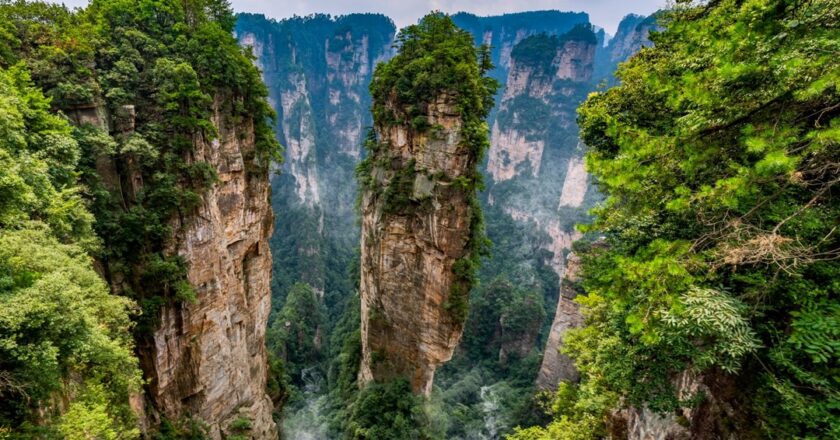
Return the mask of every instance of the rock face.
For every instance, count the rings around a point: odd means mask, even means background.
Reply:
[[[612,86],[615,82],[613,74],[618,64],[626,60],[644,47],[650,46],[649,33],[657,28],[655,14],[650,16],[643,16],[630,13],[621,20],[614,36],[603,49],[598,51],[596,57],[595,76],[598,81],[605,79]]]
[[[577,381],[578,374],[570,358],[559,353],[565,332],[582,324],[582,318],[575,301],[579,262],[572,255],[564,257],[581,234],[574,229],[574,224],[588,221],[587,212],[599,199],[600,195],[590,187],[582,156],[585,148],[578,139],[575,110],[589,92],[607,75],[611,76],[617,64],[648,44],[647,35],[654,25],[653,20],[643,17],[629,16],[623,20],[616,37],[604,48],[599,35],[588,34],[578,27],[559,37],[537,35],[524,39],[514,47],[507,85],[494,127],[487,172],[492,178],[489,202],[502,206],[502,210],[518,223],[533,226],[546,237],[541,247],[550,253],[548,263],[561,280],[559,297],[544,351],[543,360],[536,384],[541,389],[554,389],[560,381]]]
[[[456,278],[453,269],[458,259],[464,257],[471,230],[471,207],[463,191],[432,176],[443,176],[449,182],[472,172],[476,158],[460,142],[461,120],[452,98],[442,94],[428,109],[427,118],[431,125],[439,125],[439,129],[421,135],[404,126],[377,127],[378,138],[389,163],[371,169],[371,175],[381,186],[387,186],[395,179],[405,178],[407,168],[413,170],[409,183],[412,201],[422,202],[421,206],[408,209],[389,209],[381,192],[366,189],[362,199],[361,274],[362,362],[359,374],[360,383],[403,377],[409,378],[414,392],[429,395],[436,368],[450,359],[462,333],[463,324],[445,307]]]
[[[496,69],[491,75],[504,83],[511,65],[511,54],[515,46],[524,39],[530,36],[544,33],[552,35],[561,35],[569,31],[576,25],[590,23],[588,14],[581,12],[564,12],[553,10],[547,11],[535,11],[507,14],[496,16],[481,17],[468,13],[457,13],[452,16],[453,20],[460,27],[470,32],[474,37],[477,44],[488,44],[491,48],[491,56]]]
[[[585,211],[597,195],[588,191],[588,177],[583,166],[582,149],[577,140],[575,110],[591,87],[598,38],[589,28],[580,26],[561,36],[541,34],[525,38],[513,48],[505,89],[493,127],[487,171],[491,178],[489,203],[502,205],[502,210],[517,222],[534,226],[546,237],[541,247],[552,254],[548,262],[561,279],[565,264],[563,255],[580,235],[573,227],[575,222],[585,220]]]
[[[562,381],[575,382],[579,380],[579,374],[572,360],[566,355],[558,352],[563,343],[564,335],[568,330],[579,327],[583,324],[583,318],[580,312],[578,304],[573,301],[578,293],[577,285],[580,275],[580,260],[574,253],[568,255],[564,279],[562,280],[557,308],[546,345],[540,370],[536,382],[537,387],[544,390],[553,390]]]
[[[286,293],[296,281],[307,282],[321,296],[331,291],[340,296],[352,294],[353,284],[345,281],[345,268],[354,255],[358,242],[358,227],[355,210],[356,186],[353,174],[356,163],[360,160],[365,128],[372,124],[369,109],[371,102],[367,88],[376,63],[391,56],[391,45],[395,31],[393,23],[385,16],[374,14],[352,14],[340,17],[317,15],[274,21],[260,15],[240,14],[235,28],[241,45],[251,47],[269,90],[270,100],[278,115],[276,131],[281,144],[286,148],[282,174],[272,178],[272,204],[277,215],[276,226],[278,232],[272,240],[272,250],[276,256],[275,274],[274,295],[276,308],[282,307]]]
[[[585,83],[592,78],[596,41],[593,33],[591,40],[575,39],[562,40],[546,35],[530,37],[519,46],[519,60],[514,52],[500,108],[500,116],[493,125],[492,141],[487,170],[495,182],[508,180],[529,171],[532,177],[539,176],[547,135],[539,121],[529,120],[528,114],[534,115],[535,106],[547,113],[538,116],[556,118],[555,123],[568,127],[573,124],[573,114],[565,98],[581,87],[566,83]],[[541,43],[550,46],[547,54],[533,53]],[[550,59],[547,66],[540,65]]]
[[[265,332],[270,305],[271,254],[267,242],[272,232],[273,216],[269,201],[268,167],[255,162],[255,141],[252,123],[234,123],[226,97],[215,98],[212,121],[219,137],[211,142],[195,141],[193,159],[211,164],[219,180],[201,196],[201,202],[193,213],[170,221],[174,233],[164,253],[180,255],[188,265],[187,279],[196,292],[196,301],[162,305],[152,333],[136,342],[139,358],[147,384],[145,396],[133,396],[131,402],[144,432],[160,423],[162,417],[178,422],[186,418],[196,418],[208,426],[210,439],[226,438],[233,420],[246,419],[250,422],[250,436],[255,439],[277,439],[277,427],[272,417],[273,405],[266,392],[267,370]],[[91,124],[110,132],[127,136],[134,128],[134,106],[125,106],[110,116],[101,106],[67,111],[75,124]],[[107,187],[129,200],[142,188],[142,178],[133,173],[131,161],[119,164],[125,175],[120,177],[116,161],[104,156],[97,161],[97,170]],[[130,287],[128,281],[111,274],[108,278],[114,291],[121,292]]]
[[[676,377],[672,382],[679,399],[689,399],[701,392],[705,400],[691,408],[682,408],[673,413],[661,414],[654,412],[649,409],[632,407],[613,413],[608,424],[610,438],[626,440],[713,440],[724,439],[731,440],[764,438],[751,430],[749,416],[738,406],[743,397],[737,386],[737,379],[718,371],[713,371],[700,376],[686,371]]]
[[[270,305],[271,254],[268,245],[273,217],[269,202],[269,185],[266,167],[254,163],[254,134],[251,126],[232,124],[222,107],[224,102],[218,98],[213,121],[219,132],[219,138],[211,143],[197,142],[194,157],[211,164],[218,174],[218,182],[204,194],[195,214],[176,221],[173,230],[180,231],[174,239],[169,251],[182,256],[189,266],[187,277],[197,294],[196,302],[163,306],[150,342],[139,344],[142,366],[149,381],[147,398],[155,410],[171,420],[196,416],[209,425],[211,439],[223,438],[234,419],[243,418],[250,420],[252,438],[274,439],[278,434],[272,416],[273,405],[266,392],[267,368],[265,333]]]

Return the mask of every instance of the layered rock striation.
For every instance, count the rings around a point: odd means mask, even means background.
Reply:
[[[271,254],[268,243],[273,224],[273,216],[269,201],[269,183],[266,165],[255,163],[254,131],[250,124],[233,124],[221,100],[217,99],[212,120],[219,133],[217,141],[196,143],[194,157],[211,165],[218,175],[218,181],[205,193],[193,215],[173,220],[177,236],[173,237],[169,252],[178,253],[188,265],[187,279],[197,293],[195,301],[165,305],[160,312],[159,324],[150,337],[152,344],[140,344],[141,362],[149,383],[147,396],[164,416],[174,420],[195,416],[208,424],[210,437],[216,439],[225,437],[234,421],[243,418],[250,421],[252,439],[274,439],[278,434],[272,417],[273,405],[266,392],[267,368],[265,333],[270,307]]]
[[[471,175],[477,157],[461,144],[462,121],[452,97],[442,93],[429,108],[426,116],[430,123],[440,127],[435,133],[419,134],[404,126],[377,127],[378,142],[383,151],[374,154],[371,176],[386,191],[366,190],[361,199],[362,229],[361,243],[362,361],[359,377],[362,384],[375,380],[386,380],[403,376],[409,379],[415,392],[430,393],[435,369],[450,358],[461,337],[463,322],[451,308],[451,295],[458,280],[455,271],[459,260],[468,257],[467,245],[471,235],[472,206],[468,197],[453,181]],[[409,202],[399,207],[384,194],[391,189],[404,192]]]
[[[361,187],[361,324],[362,358],[358,379],[362,386],[372,381],[387,381],[400,378],[408,379],[414,392],[429,396],[436,368],[450,359],[462,335],[468,308],[468,300],[484,239],[480,207],[475,195],[481,179],[476,166],[488,143],[486,119],[496,87],[495,81],[484,76],[490,65],[489,60],[481,58],[470,34],[456,27],[451,18],[439,13],[427,15],[418,25],[402,30],[400,53],[387,63],[378,66],[372,84],[374,126],[366,145],[368,156],[358,169]],[[434,67],[422,62],[429,59],[440,60]]]

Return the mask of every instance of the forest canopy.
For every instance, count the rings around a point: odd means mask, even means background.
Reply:
[[[715,425],[704,427],[724,438],[727,428],[749,438],[837,438],[840,434],[840,246],[838,184],[840,177],[840,5],[837,1],[726,0],[710,2],[681,1],[659,17],[664,31],[650,35],[655,47],[644,49],[619,68],[620,86],[592,95],[578,111],[582,137],[588,147],[587,166],[607,198],[585,231],[604,237],[605,246],[578,245],[584,254],[584,297],[579,297],[586,315],[586,326],[570,337],[567,350],[575,359],[584,379],[579,386],[562,385],[553,409],[556,421],[547,427],[519,431],[512,439],[593,438],[605,435],[611,411],[627,406],[644,407],[665,414],[722,399],[735,405],[727,419],[731,426]],[[677,378],[688,376],[714,391],[687,395],[677,385]]]

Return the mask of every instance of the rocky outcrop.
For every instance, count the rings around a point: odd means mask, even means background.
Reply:
[[[651,31],[656,29],[656,22],[654,16],[644,16],[631,14],[624,17],[619,24],[615,36],[609,41],[606,52],[612,62],[617,63],[624,61],[637,52],[642,48],[650,45],[649,35]]]
[[[576,208],[580,207],[584,200],[588,186],[587,184],[588,176],[585,167],[584,162],[582,158],[573,158],[568,161],[568,166],[561,193],[559,204],[560,207],[566,206]]]
[[[562,254],[570,249],[573,241],[580,237],[579,233],[566,230],[567,224],[563,224],[561,218],[542,223],[552,239],[550,249],[553,253],[552,266],[562,278],[558,303],[550,333],[545,347],[542,364],[536,383],[540,389],[555,389],[561,381],[577,381],[579,376],[572,360],[568,356],[558,353],[563,343],[563,335],[570,329],[580,326],[583,320],[577,304],[573,301],[577,293],[575,286],[579,276],[579,262],[573,253],[564,261]],[[608,46],[591,52],[579,44],[565,44],[568,55],[556,56],[554,62],[565,60],[557,75],[571,81],[599,81],[604,75],[611,75],[617,64],[635,53],[642,47],[649,44],[647,37],[656,22],[648,17],[629,15],[622,20],[617,33]],[[563,165],[565,169],[562,180],[553,180],[554,184],[562,184],[556,204],[552,207],[559,214],[568,214],[576,210],[584,212],[590,193],[587,174],[581,154],[583,147],[575,137],[576,144],[575,152]],[[620,418],[637,433],[637,439],[670,438],[676,428],[664,422],[648,410],[629,411]],[[535,211],[518,210],[518,218],[532,218],[536,216]],[[585,59],[587,63],[580,63],[580,59]]]
[[[269,200],[267,167],[254,163],[254,132],[251,126],[233,124],[220,98],[216,102],[213,122],[219,133],[218,139],[211,142],[198,142],[195,146],[194,159],[208,162],[216,171],[219,180],[204,194],[194,214],[173,220],[173,230],[178,231],[167,251],[184,257],[188,267],[187,279],[196,292],[196,301],[165,305],[160,312],[158,325],[147,342],[139,345],[141,361],[148,382],[147,397],[156,412],[172,421],[192,416],[208,424],[211,439],[223,438],[234,419],[249,419],[252,437],[258,439],[276,439],[277,431],[272,416],[273,405],[266,392],[267,368],[265,332],[270,306],[269,280],[271,275],[271,255],[268,244],[273,218]]]
[[[713,440],[724,439],[731,440],[764,438],[758,433],[753,431],[749,417],[739,405],[745,398],[737,387],[737,382],[734,377],[717,370],[700,375],[686,371],[675,377],[672,382],[678,398],[685,400],[701,397],[700,401],[696,406],[682,408],[670,413],[658,413],[646,408],[631,407],[613,413],[608,422],[609,438],[617,440]]]
[[[504,212],[519,223],[534,225],[548,240],[540,245],[551,253],[550,266],[562,279],[565,265],[564,255],[580,235],[573,227],[576,218],[563,218],[563,214],[571,210],[585,211],[584,203],[588,193],[587,175],[583,166],[582,151],[576,137],[575,109],[590,87],[597,40],[595,35],[588,27],[580,26],[561,36],[542,34],[526,38],[514,47],[500,108],[493,126],[487,171],[491,178],[490,197],[491,203],[499,203]]]
[[[560,295],[553,321],[545,348],[542,362],[536,382],[538,388],[544,390],[554,390],[561,381],[574,382],[579,381],[579,374],[572,359],[560,352],[565,334],[571,329],[580,327],[583,323],[583,318],[580,312],[578,304],[573,301],[578,293],[577,283],[580,279],[580,259],[573,253],[568,256],[565,271],[565,276],[561,282]]]
[[[644,16],[630,13],[621,20],[614,36],[603,49],[599,50],[596,57],[595,76],[597,82],[606,79],[609,85],[616,84],[613,75],[619,63],[623,62],[643,48],[652,44],[649,38],[650,32],[657,29],[656,14],[649,16]]]
[[[515,129],[501,130],[498,123],[494,123],[491,134],[492,144],[495,148],[490,149],[487,171],[495,182],[509,180],[522,173],[526,168],[533,177],[539,174],[542,156],[545,145],[544,139],[530,140],[522,133]]]
[[[426,117],[430,125],[438,127],[425,133],[418,133],[403,125],[376,126],[381,152],[375,153],[371,177],[380,188],[402,183],[409,187],[402,189],[412,202],[409,206],[389,207],[382,191],[365,189],[362,199],[361,276],[362,360],[359,376],[360,383],[403,377],[409,378],[414,392],[430,394],[436,368],[450,359],[462,333],[463,322],[446,306],[457,279],[454,268],[459,259],[468,255],[466,247],[471,233],[471,207],[467,196],[452,181],[472,174],[476,158],[468,149],[461,146],[461,119],[452,97],[443,94],[429,106]]]
[[[474,37],[477,44],[486,44],[491,47],[491,55],[493,63],[497,68],[493,76],[500,80],[504,80],[511,66],[511,54],[515,46],[527,37],[543,33],[554,35],[562,35],[578,24],[586,24],[590,21],[588,14],[581,12],[565,12],[553,10],[513,13],[495,16],[480,17],[469,13],[457,13],[452,16],[453,20],[460,27],[470,32]]]
[[[255,439],[277,439],[277,427],[272,417],[273,405],[266,392],[267,364],[265,332],[270,306],[271,255],[268,244],[274,220],[269,200],[268,166],[257,162],[253,122],[235,121],[227,98],[219,96],[215,99],[212,120],[219,136],[211,142],[196,140],[191,159],[210,164],[219,178],[203,195],[195,211],[173,218],[169,223],[174,234],[168,241],[163,253],[182,256],[187,268],[187,280],[196,293],[195,301],[166,302],[153,320],[155,327],[137,341],[138,355],[147,385],[144,396],[132,395],[131,403],[144,434],[159,425],[163,418],[179,423],[188,418],[196,419],[206,426],[210,438],[215,440],[228,436],[233,421],[247,419],[250,426],[249,435]],[[118,163],[112,156],[103,156],[96,161],[97,172],[110,192],[125,202],[133,203],[133,196],[143,188],[143,181],[129,154]],[[119,136],[130,135],[135,126],[135,108],[129,104],[110,115],[101,105],[67,111],[75,124],[90,124]],[[124,293],[131,288],[132,282],[100,265],[114,292]]]

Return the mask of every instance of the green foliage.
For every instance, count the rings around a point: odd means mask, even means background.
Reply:
[[[415,179],[417,172],[415,168],[415,161],[412,159],[402,167],[396,170],[393,176],[384,190],[382,195],[383,201],[383,212],[389,214],[404,213],[411,205],[414,200],[413,191]]]
[[[59,243],[45,224],[33,222],[14,229],[0,230],[0,311],[0,391],[4,396],[0,409],[0,424],[15,427],[28,419],[32,411],[56,395],[67,396],[71,403],[70,412],[79,416],[79,423],[92,423],[84,429],[127,433],[133,429],[134,417],[128,406],[128,395],[139,386],[139,370],[132,351],[129,314],[130,301],[110,294],[105,284],[92,268],[92,260],[77,245]],[[65,416],[58,426],[63,433],[72,428],[75,417]],[[69,371],[85,381],[78,383],[65,377]]]
[[[512,440],[586,440],[606,437],[603,420],[603,413],[616,402],[609,400],[615,397],[599,388],[588,388],[588,384],[580,386],[563,382],[558,386],[558,390],[552,395],[546,395],[543,402],[544,410],[553,417],[553,421],[545,427],[532,427],[525,429],[518,427],[505,439]]]
[[[3,63],[25,63],[33,73],[33,80],[53,98],[52,107],[74,112],[102,106],[108,113],[95,110],[101,124],[110,123],[114,132],[108,134],[98,127],[82,125],[73,132],[81,148],[81,156],[64,162],[77,167],[90,191],[96,231],[105,243],[98,254],[110,276],[128,280],[125,290],[138,298],[146,310],[145,321],[154,322],[157,307],[169,301],[194,300],[194,294],[184,278],[186,267],[163,250],[176,232],[173,220],[197,208],[202,194],[216,182],[215,168],[194,155],[197,142],[213,143],[219,129],[253,120],[256,147],[252,157],[244,157],[248,173],[265,173],[268,161],[277,156],[278,147],[267,121],[273,114],[266,101],[267,92],[250,58],[230,35],[234,19],[227,2],[216,0],[193,2],[131,2],[124,0],[102,0],[81,11],[71,12],[61,7],[21,2],[0,6],[0,16],[15,23],[10,30],[17,44]],[[216,128],[210,118],[215,111],[229,116]],[[118,175],[101,174],[103,163],[112,162]],[[126,105],[135,106],[136,116],[126,109]]]
[[[453,95],[459,112],[464,121],[464,146],[471,149],[479,157],[487,147],[486,126],[482,131],[483,121],[493,105],[493,96],[499,84],[485,76],[487,63],[480,65],[478,55],[482,52],[474,46],[471,34],[458,28],[451,18],[441,13],[430,13],[416,25],[409,26],[401,30],[397,37],[398,54],[388,62],[377,65],[370,88],[374,103],[373,110],[375,123],[382,126],[394,124],[418,126],[412,121],[426,116],[428,106],[445,93]],[[421,124],[420,131],[424,131],[428,124]]]
[[[196,154],[196,145],[213,143],[220,132],[229,133],[234,125],[253,127],[256,149],[243,157],[248,176],[265,176],[269,160],[277,157],[278,146],[268,122],[273,114],[266,101],[267,92],[249,54],[238,47],[232,36],[233,16],[225,0],[169,1],[96,0],[88,7],[70,12],[65,7],[44,3],[0,1],[0,165],[0,240],[5,241],[0,260],[0,301],[7,302],[0,327],[0,350],[6,350],[0,362],[0,426],[16,431],[75,438],[128,438],[137,436],[127,394],[139,385],[139,374],[132,351],[131,330],[147,335],[161,305],[168,302],[195,301],[195,292],[186,279],[187,263],[167,250],[187,214],[200,205],[202,193],[216,183],[215,167]],[[118,290],[136,299],[144,313],[139,326],[132,325],[128,317],[132,304],[128,299],[112,296],[92,267],[92,259],[86,252],[95,254],[105,277],[120,284]],[[52,417],[58,401],[64,401],[65,416]],[[80,125],[72,128],[55,112],[61,111]],[[200,438],[193,428],[179,438]],[[44,412],[34,418],[34,409]]]
[[[49,112],[49,101],[33,85],[25,68],[19,65],[7,70],[0,70],[0,165],[0,227],[8,228],[20,225],[31,219],[38,219],[48,224],[55,235],[63,241],[75,241],[91,250],[95,245],[92,229],[93,219],[83,202],[74,172],[80,156],[78,144],[71,136],[71,129],[65,121]]]
[[[371,383],[362,390],[353,406],[352,414],[345,438],[356,439],[398,440],[409,439],[424,439],[429,437],[424,431],[427,424],[422,406],[422,397],[415,396],[408,381],[404,379],[398,379],[385,383]]]
[[[140,373],[133,352],[129,314],[132,304],[128,299],[113,296],[93,268],[93,261],[87,253],[98,246],[91,226],[93,219],[80,196],[82,191],[76,180],[75,167],[81,154],[67,122],[49,113],[49,100],[33,86],[25,67],[17,65],[9,70],[0,68],[0,217],[0,433],[10,430],[20,436],[59,435],[69,438],[123,438],[137,435],[133,413],[128,406],[128,395],[140,387]],[[61,398],[68,404],[67,412],[61,416],[49,403]]]
[[[756,430],[769,438],[835,438],[840,432],[837,345],[837,312],[840,302],[837,223],[840,207],[829,195],[840,181],[837,128],[840,124],[837,58],[826,54],[838,51],[840,7],[836,1],[802,2],[776,0],[732,1],[710,3],[682,1],[659,19],[665,30],[652,36],[655,47],[643,50],[619,69],[620,86],[592,96],[578,112],[583,138],[589,147],[587,166],[609,198],[594,211],[597,220],[585,230],[606,236],[607,248],[594,246],[584,253],[585,327],[567,338],[568,352],[575,358],[583,379],[570,410],[563,410],[549,427],[521,431],[514,438],[573,438],[567,429],[576,425],[585,438],[601,437],[607,413],[621,403],[665,411],[698,403],[702,395],[679,400],[672,379],[683,371],[730,375],[740,388],[736,410],[748,425],[733,427],[744,432]]]
[[[535,68],[535,73],[546,75],[551,75],[552,65],[558,49],[560,48],[561,41],[558,36],[543,33],[527,37],[515,45],[510,54],[512,60],[516,63],[530,67]]]
[[[320,335],[323,331],[324,319],[323,307],[315,293],[310,286],[302,283],[296,283],[287,295],[285,304],[273,321],[269,333],[270,346],[269,350],[283,360],[285,371],[293,385],[301,385],[301,371],[306,368],[318,364],[322,357],[320,346]]]
[[[208,427],[200,421],[193,418],[186,417],[179,420],[172,420],[165,418],[161,421],[157,431],[152,434],[152,439],[157,440],[204,440],[208,438]]]

